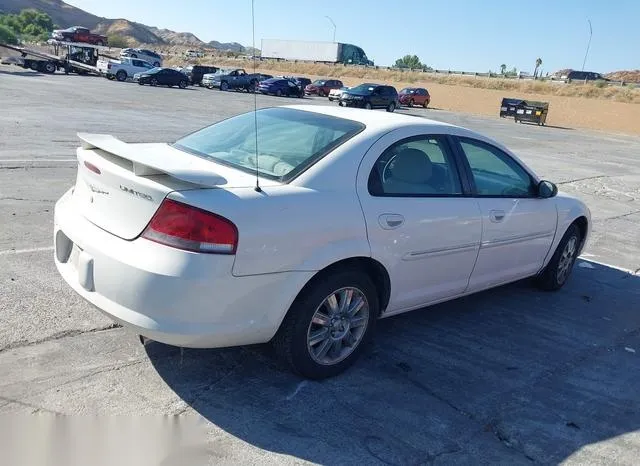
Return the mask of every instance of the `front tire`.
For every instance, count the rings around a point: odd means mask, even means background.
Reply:
[[[568,280],[576,260],[580,247],[582,238],[579,228],[573,223],[568,229],[558,245],[556,251],[547,265],[537,278],[537,284],[540,289],[547,291],[554,291],[563,287]]]
[[[121,82],[126,81],[127,77],[127,73],[123,70],[119,70],[116,74],[116,79]]]
[[[151,79],[151,83],[150,81],[151,86],[158,86],[159,83],[158,82],[156,78]]]
[[[180,89],[184,89],[186,88],[188,84],[186,80],[181,80],[178,84],[178,85]]]
[[[273,341],[279,356],[289,364],[293,371],[304,377],[311,379],[322,379],[338,375],[344,371],[356,361],[372,337],[379,312],[379,304],[375,286],[366,274],[355,268],[346,268],[341,270],[319,276],[294,301]]]
[[[367,102],[365,105],[365,109],[368,110],[372,110],[372,106],[371,103]]]
[[[387,108],[387,112],[394,112],[396,108],[396,104],[393,102],[391,102]]]
[[[229,88],[228,83],[224,81],[220,83],[220,90],[223,91],[227,91]]]

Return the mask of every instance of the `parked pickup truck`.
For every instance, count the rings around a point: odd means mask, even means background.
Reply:
[[[107,46],[108,42],[108,38],[102,35],[93,33],[87,28],[78,26],[74,26],[66,29],[58,29],[53,31],[51,35],[53,39],[60,41],[83,43],[87,43],[99,46]]]
[[[247,74],[244,69],[232,69],[212,74],[207,74],[203,76],[202,84],[210,89],[215,87],[223,91],[234,89],[243,89],[254,93],[260,81],[267,79],[265,75],[257,73],[255,74]]]
[[[119,60],[99,61],[97,64],[98,71],[110,79],[116,79],[119,81],[124,81],[128,78],[133,78],[136,73],[143,73],[155,67],[148,62],[138,59],[123,57]]]

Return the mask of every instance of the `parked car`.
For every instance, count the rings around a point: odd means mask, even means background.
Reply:
[[[203,86],[202,81],[204,74],[214,74],[218,72],[220,68],[212,65],[190,65],[182,70],[189,78],[191,84],[196,85]]]
[[[57,201],[54,212],[54,259],[57,270],[71,288],[118,323],[147,338],[179,347],[210,348],[273,342],[277,352],[297,372],[314,380],[337,375],[357,360],[372,337],[377,320],[530,277],[545,291],[564,287],[591,231],[591,213],[583,201],[558,191],[553,182],[542,180],[509,149],[477,132],[435,121],[396,114],[382,118],[368,111],[307,105],[258,109],[260,157],[256,158],[255,111],[228,118],[168,144],[130,144],[104,134],[78,134],[83,143],[77,150],[76,184]],[[114,158],[138,167],[133,171],[113,162]],[[262,193],[254,192],[258,182]]]
[[[332,102],[335,101],[339,101],[341,96],[343,92],[347,91],[350,88],[345,86],[339,89],[333,89],[329,92],[328,96],[328,100]]]
[[[224,73],[207,74],[207,79],[203,81],[208,89],[217,88],[223,91],[232,90],[245,90],[249,92],[254,92],[261,81],[273,77],[269,75],[264,75],[259,73],[249,74],[243,69],[231,69]]]
[[[97,66],[99,72],[108,78],[120,81],[124,81],[128,78],[133,78],[138,73],[143,73],[155,68],[152,64],[142,60],[127,57],[123,57],[119,60],[98,61]]]
[[[311,84],[312,81],[308,78],[304,77],[290,76],[282,76],[285,78],[293,80],[294,82],[300,86],[303,91],[303,92],[307,85]]]
[[[156,86],[160,85],[172,87],[173,86],[177,86],[183,89],[188,86],[188,77],[182,72],[169,68],[154,68],[146,72],[134,75],[134,81],[137,81],[141,85],[148,84],[152,86]]]
[[[305,94],[310,95],[317,95],[321,97],[328,96],[329,92],[333,89],[338,89],[344,87],[343,83],[339,80],[331,79],[319,79],[310,84],[305,87]]]
[[[430,102],[430,95],[427,89],[423,88],[404,88],[398,93],[399,101],[400,105],[406,105],[412,107],[415,105],[419,105],[427,108]]]
[[[584,71],[571,71],[566,75],[561,77],[569,82],[574,81],[592,81],[599,80],[608,81],[610,80],[599,73]]]
[[[147,49],[133,48],[126,48],[121,51],[120,56],[123,57],[137,58],[148,62],[152,64],[153,66],[158,67],[162,66],[163,59],[161,55],[153,51]]]
[[[259,93],[279,96],[296,97],[300,98],[304,96],[304,90],[293,80],[285,78],[272,78],[260,82],[257,89]]]
[[[66,29],[61,29],[53,30],[51,36],[55,40],[67,42],[86,43],[101,46],[108,46],[108,38],[103,35],[91,33],[89,28],[78,26],[74,26]]]
[[[340,106],[364,108],[367,109],[384,108],[389,112],[393,112],[398,106],[398,94],[395,88],[391,86],[372,83],[365,83],[352,88],[342,93],[339,103]]]

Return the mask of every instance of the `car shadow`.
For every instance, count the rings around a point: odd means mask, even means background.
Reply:
[[[18,71],[14,71],[0,70],[0,74],[12,75],[17,76],[28,76],[33,77],[38,76],[42,76],[45,74],[40,72],[32,70]]]
[[[597,458],[638,459],[637,443],[619,441],[616,447],[602,442],[640,429],[640,363],[640,276],[580,259],[568,284],[557,293],[540,292],[526,280],[422,310],[380,320],[375,341],[354,367],[338,377],[319,382],[302,380],[275,361],[268,346],[213,350],[184,350],[149,341],[144,347],[158,374],[190,407],[220,429],[258,448],[322,464],[425,464],[440,458],[450,463],[500,464],[558,463],[570,457],[580,463],[591,453]]]

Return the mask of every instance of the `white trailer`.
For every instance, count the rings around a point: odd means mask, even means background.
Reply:
[[[261,47],[261,58],[294,61],[306,61],[336,63],[340,61],[340,43],[332,42],[310,41],[284,40],[272,39],[263,39]]]

